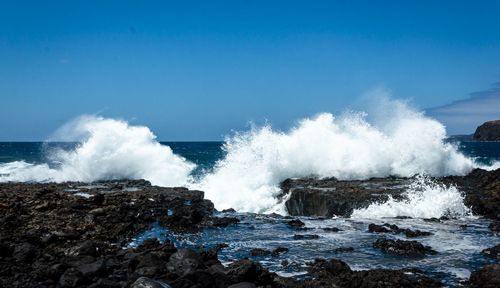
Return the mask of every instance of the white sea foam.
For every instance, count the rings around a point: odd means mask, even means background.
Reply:
[[[46,164],[32,164],[20,161],[0,165],[0,181],[89,181],[126,178],[133,179],[143,178],[161,186],[187,186],[205,191],[207,198],[213,201],[218,209],[233,208],[240,211],[284,213],[283,204],[277,204],[276,195],[280,193],[279,183],[287,178],[312,176],[321,177],[334,177],[347,180],[394,175],[401,176],[412,176],[418,174],[437,176],[466,174],[478,165],[471,159],[460,153],[454,145],[445,142],[446,133],[443,125],[408,107],[405,103],[382,98],[378,101],[381,107],[372,109],[376,112],[370,115],[364,113],[350,112],[336,117],[329,113],[324,113],[299,121],[296,126],[286,132],[273,130],[272,126],[254,127],[250,131],[238,133],[227,138],[224,147],[226,156],[217,163],[212,171],[193,181],[190,175],[196,165],[173,153],[169,147],[160,144],[152,132],[146,127],[130,125],[124,121],[91,116],[81,117],[60,129],[57,134],[65,136],[62,140],[77,140],[82,143],[73,150],[53,150],[47,155],[52,163],[59,163],[58,167],[50,167]],[[447,195],[447,190],[443,190],[443,195]]]
[[[436,183],[426,176],[418,176],[407,188],[405,192],[407,199],[403,200],[397,200],[390,198],[387,202],[372,204],[369,207],[355,210],[351,216],[353,218],[366,218],[370,219],[387,217],[408,216],[415,218],[430,218],[434,217],[438,218],[443,216],[456,217],[461,217],[471,215],[470,209],[464,205],[464,195],[455,187]]]
[[[224,148],[228,155],[217,163],[213,173],[206,175],[196,187],[205,191],[208,198],[214,202],[217,208],[234,208],[241,211],[266,212],[283,209],[281,205],[276,206],[275,196],[280,192],[278,185],[280,181],[290,177],[335,177],[346,180],[394,175],[401,176],[412,176],[418,174],[424,174],[433,176],[456,175],[463,175],[471,171],[475,166],[474,161],[460,153],[454,145],[444,142],[446,135],[445,128],[439,122],[409,108],[403,102],[393,101],[384,101],[383,117],[375,117],[373,124],[368,123],[365,113],[347,113],[337,118],[328,112],[300,121],[297,126],[287,132],[274,131],[270,126],[254,128],[248,132],[239,134],[227,139]]]
[[[147,179],[156,185],[167,186],[185,186],[195,165],[174,154],[170,148],[157,142],[155,136],[147,127],[130,125],[124,121],[92,116],[83,116],[71,122],[58,131],[58,139],[71,140],[78,140],[82,142],[73,150],[50,150],[47,156],[53,163],[59,163],[58,168],[52,168],[45,164],[36,165],[20,161],[0,165],[0,181],[53,181],[57,182],[68,181],[89,181],[116,179]]]

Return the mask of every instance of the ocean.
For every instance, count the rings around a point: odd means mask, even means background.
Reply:
[[[246,257],[253,248],[273,249],[284,245],[291,251],[275,258],[268,256],[256,256],[263,266],[284,276],[308,277],[303,265],[317,257],[342,259],[354,269],[391,268],[416,267],[452,286],[469,277],[471,272],[489,262],[479,251],[500,243],[499,238],[488,229],[490,220],[472,215],[469,208],[464,206],[462,193],[454,187],[445,187],[433,183],[432,177],[451,175],[465,175],[477,167],[489,170],[500,168],[500,142],[473,142],[446,138],[445,128],[438,122],[412,111],[405,112],[374,125],[361,115],[346,115],[338,117],[325,113],[299,121],[296,126],[287,131],[276,130],[269,126],[255,127],[250,130],[229,135],[224,142],[159,142],[149,127],[130,125],[127,121],[91,116],[82,117],[65,126],[62,135],[65,141],[33,142],[0,142],[0,182],[47,182],[116,180],[121,179],[146,179],[154,185],[167,187],[182,186],[203,191],[219,211],[233,207],[236,211],[219,214],[240,218],[240,223],[219,229],[210,229],[194,234],[175,234],[158,225],[138,235],[130,247],[149,237],[172,240],[180,247],[208,247],[221,243],[229,243],[229,247],[220,252],[220,261],[229,262]],[[392,176],[407,177],[423,174],[405,189],[409,200],[373,204],[365,209],[356,209],[350,218],[331,218],[298,217],[306,224],[307,230],[301,233],[318,235],[316,239],[294,239],[282,217],[287,214],[283,203],[277,200],[280,182],[288,178],[319,177],[335,177],[341,180],[357,180]],[[384,254],[371,244],[380,236],[366,231],[369,223],[383,224],[387,222],[403,227],[432,232],[432,236],[417,240],[439,252],[424,258],[408,259]],[[454,218],[444,222],[427,222],[425,218],[438,218],[452,214]],[[338,232],[333,233],[322,228],[338,228]],[[280,265],[284,259],[290,265]],[[412,216],[407,219],[395,216]]]

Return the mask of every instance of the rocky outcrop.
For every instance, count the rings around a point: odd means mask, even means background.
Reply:
[[[405,197],[402,193],[412,180],[411,178],[385,177],[387,178],[374,178],[366,180],[341,181],[334,178],[318,179],[311,178],[299,179],[287,179],[280,184],[283,194],[288,194],[285,205],[290,215],[297,216],[321,216],[330,217],[334,215],[349,217],[354,209],[364,208],[375,202],[384,202],[390,197],[401,200]],[[456,186],[459,190],[465,193],[465,205],[471,207],[474,213],[494,219],[500,218],[500,169],[489,171],[476,169],[465,176],[452,176],[441,178],[435,178],[434,180],[443,184]]]
[[[478,127],[477,128],[475,132],[473,137],[475,140],[482,141],[500,141],[500,120],[495,120],[493,121],[489,121],[484,123]]]
[[[424,276],[422,271],[415,269],[403,269],[399,270],[377,269],[358,271],[353,271],[344,261],[333,259],[329,260],[317,259],[309,265],[308,270],[315,278],[300,285],[299,287],[305,287],[309,288],[316,287],[395,287],[439,287],[443,286],[440,282],[428,277]]]
[[[489,171],[478,169],[474,169],[472,172],[465,176],[453,176],[445,177],[439,180],[447,184],[456,186],[465,193],[464,204],[472,209],[475,214],[485,216],[492,219],[500,219],[500,169]]]
[[[397,225],[393,224],[384,223],[383,225],[379,225],[372,223],[368,225],[368,232],[377,233],[383,233],[404,234],[409,238],[417,237],[428,236],[432,235],[432,233],[426,231],[422,231],[417,229],[416,230],[412,230],[408,228],[399,228]]]
[[[402,186],[410,180],[403,178],[387,177],[389,178],[373,178],[368,180],[354,181],[340,181],[334,178],[318,179],[311,178],[301,179],[287,179],[281,183],[281,188],[284,194],[289,194],[289,198],[285,203],[288,213],[295,216],[299,215],[332,217],[334,215],[348,217],[356,209],[366,207],[375,202],[382,202],[388,200],[389,195],[395,198],[401,198]]]
[[[136,235],[147,230],[157,223],[173,231],[197,231],[201,228],[210,226],[217,222],[212,215],[214,211],[213,203],[204,199],[204,193],[183,188],[164,188],[152,186],[147,181],[121,181],[117,182],[46,184],[0,183],[0,287],[116,287],[120,287],[133,283],[139,276],[150,277],[167,272],[165,263],[176,249],[169,242],[161,246],[156,243],[150,247],[145,246],[138,250],[124,250]]]
[[[500,264],[490,264],[492,265],[487,265],[480,269],[472,273],[470,278],[468,282],[468,287],[479,288],[493,288],[500,287]]]
[[[397,254],[402,256],[413,257],[421,257],[427,254],[434,254],[438,253],[430,247],[426,246],[416,241],[396,240],[381,238],[376,241],[373,245],[376,248],[378,248],[387,253]]]
[[[352,271],[348,265],[338,260],[316,260],[307,271],[314,277],[300,280],[282,277],[269,271],[259,264],[248,259],[242,259],[224,266],[218,259],[218,253],[226,244],[215,245],[212,249],[178,249],[170,239],[161,243],[156,239],[147,239],[137,247],[128,245],[136,235],[159,223],[176,233],[195,232],[200,229],[235,224],[236,220],[229,218],[219,221],[213,215],[214,208],[210,201],[203,199],[203,192],[179,188],[165,188],[155,187],[144,181],[121,181],[119,182],[44,184],[27,184],[5,183],[0,185],[0,287],[132,287],[137,288],[236,287],[376,287],[381,283],[386,287],[438,287],[440,283],[417,272],[408,275],[404,270],[393,270],[377,269],[365,271]],[[260,257],[277,256],[288,251],[287,247],[279,247],[273,250],[255,249],[252,254]],[[305,225],[298,221],[290,221],[291,227],[300,228]],[[302,239],[314,239],[318,236],[305,234]]]

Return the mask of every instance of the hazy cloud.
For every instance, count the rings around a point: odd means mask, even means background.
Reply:
[[[474,132],[477,126],[488,120],[500,119],[500,82],[498,82],[493,84],[491,89],[471,93],[469,98],[461,100],[455,101],[449,104],[437,107],[430,108],[426,110],[426,114],[435,118],[446,125],[449,134],[469,134]]]

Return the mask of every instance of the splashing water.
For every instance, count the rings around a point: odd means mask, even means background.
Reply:
[[[100,180],[123,179],[147,179],[156,185],[165,186],[179,186],[187,184],[191,172],[195,165],[174,154],[168,146],[164,146],[156,141],[156,136],[146,127],[129,125],[124,121],[92,116],[82,116],[64,126],[58,133],[66,139],[82,139],[81,143],[73,150],[54,149],[50,151],[48,157],[51,162],[60,164],[55,169],[46,164],[32,164],[21,161],[12,162],[2,165],[2,170],[0,174],[0,181],[53,181],[57,182],[68,181],[81,181],[88,182]]]
[[[273,131],[271,127],[267,126],[236,135],[226,140],[225,149],[228,155],[216,164],[214,172],[205,176],[195,187],[204,190],[208,198],[214,202],[217,208],[234,208],[239,211],[262,212],[279,212],[283,205],[276,205],[275,196],[280,193],[278,185],[285,178],[316,176],[314,177],[334,177],[344,180],[363,179],[393,175],[406,177],[421,174],[434,176],[455,175],[465,175],[475,167],[474,161],[460,153],[454,145],[445,142],[446,133],[442,124],[410,109],[402,103],[397,101],[385,111],[393,113],[376,127],[367,122],[366,115],[359,113],[347,113],[336,119],[332,114],[324,113],[312,118],[303,120],[287,133]]]
[[[336,177],[343,180],[362,179],[373,177],[427,175],[435,176],[454,175],[465,175],[478,165],[473,160],[460,153],[454,145],[445,142],[446,132],[442,124],[411,109],[402,102],[386,100],[370,122],[366,113],[348,113],[335,117],[329,113],[323,113],[311,118],[304,119],[287,132],[273,130],[269,125],[228,137],[224,145],[225,157],[217,162],[211,171],[194,180],[191,174],[196,165],[172,152],[171,148],[157,142],[155,135],[146,127],[130,125],[124,121],[92,116],[83,116],[65,126],[58,133],[74,141],[79,139],[80,143],[74,150],[52,149],[47,156],[52,163],[59,163],[55,166],[46,164],[33,164],[22,161],[0,164],[0,181],[91,181],[115,179],[145,179],[159,186],[187,186],[205,191],[207,198],[213,201],[217,209],[233,208],[239,211],[284,213],[283,204],[277,204],[276,196],[280,193],[279,183],[287,178],[312,176],[319,177]],[[456,194],[444,190],[439,192],[452,198]]]
[[[366,208],[354,210],[350,218],[362,218],[371,219],[388,217],[407,216],[414,218],[439,218],[443,216],[452,217],[458,217],[471,216],[471,210],[463,204],[464,196],[456,187],[436,183],[426,176],[419,175],[415,179],[407,188],[405,192],[407,199],[403,200],[396,200],[392,198],[385,202],[372,204]]]

